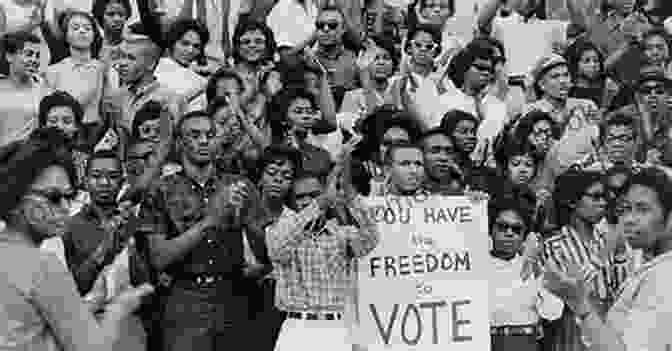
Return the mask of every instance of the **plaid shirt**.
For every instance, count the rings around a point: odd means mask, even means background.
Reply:
[[[277,281],[276,296],[276,306],[282,311],[343,311],[347,298],[355,284],[354,259],[365,255],[374,249],[377,244],[379,236],[376,224],[363,215],[363,204],[356,199],[351,206],[350,212],[359,226],[341,225],[334,219],[327,220],[325,224],[315,230],[305,229],[325,214],[315,202],[299,212],[286,209],[277,222],[267,228],[267,245]]]

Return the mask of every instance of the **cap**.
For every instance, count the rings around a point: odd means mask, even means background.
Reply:
[[[545,56],[538,60],[531,72],[531,76],[535,86],[546,72],[558,66],[568,64],[565,58],[559,55],[555,54],[550,54],[552,55]]]

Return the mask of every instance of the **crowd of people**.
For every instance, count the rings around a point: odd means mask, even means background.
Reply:
[[[367,198],[383,196],[467,196],[473,201],[487,201],[491,262],[489,309],[492,350],[623,351],[669,351],[672,347],[667,321],[672,322],[672,297],[664,282],[672,264],[672,15],[668,0],[475,0],[474,13],[465,13],[457,0],[274,0],[91,0],[0,0],[0,199],[0,262],[0,350],[76,350],[172,351],[241,348],[257,351],[379,349],[356,340],[357,259],[370,253],[385,235],[367,214]]]

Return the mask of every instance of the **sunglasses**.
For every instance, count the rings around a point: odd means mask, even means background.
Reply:
[[[588,192],[584,193],[584,196],[591,198],[594,201],[603,200],[607,200],[608,198],[608,194],[605,192],[597,192],[591,193]]]
[[[245,38],[247,39],[242,39],[239,41],[241,45],[248,45],[253,44],[262,45],[266,43],[265,39],[261,39],[259,38],[252,40],[254,39],[249,39]]]
[[[390,139],[388,140],[384,140],[380,143],[384,146],[390,146],[396,144],[406,143],[409,141],[405,139]]]
[[[495,68],[492,66],[481,65],[479,64],[474,63],[472,66],[473,67],[479,71],[488,73],[493,74],[495,73]]]
[[[425,43],[414,40],[410,41],[414,47],[419,50],[422,50],[433,51],[437,48],[437,44],[433,42],[429,43]]]
[[[34,189],[29,192],[32,194],[37,195],[46,199],[52,203],[59,204],[64,200],[71,201],[75,199],[77,194],[74,191],[64,192],[57,190],[48,190]]]
[[[159,133],[159,127],[149,126],[145,125],[140,127],[139,130],[142,134],[148,134],[152,133],[157,134]]]
[[[316,22],[316,28],[319,30],[334,30],[338,28],[339,24],[338,22]]]
[[[634,137],[631,135],[623,134],[625,135],[615,136],[611,136],[611,135],[606,137],[605,140],[608,143],[612,143],[618,141],[622,143],[628,143],[633,141]]]
[[[653,95],[663,95],[667,93],[667,91],[664,86],[660,85],[656,85],[654,86],[643,86],[639,88],[639,90],[642,94]]]
[[[494,228],[496,231],[505,232],[509,231],[509,230],[515,234],[522,235],[525,229],[523,225],[519,224],[511,224],[503,222],[495,222],[494,224]]]
[[[532,132],[533,136],[538,137],[544,136],[549,137],[553,136],[552,135],[552,130],[550,129],[539,129],[537,130],[533,130]]]

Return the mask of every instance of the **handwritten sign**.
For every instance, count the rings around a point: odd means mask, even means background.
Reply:
[[[359,260],[359,284],[358,311],[360,323],[359,343],[368,345],[368,350],[423,350],[486,350],[490,348],[487,271],[489,263],[488,252],[487,217],[485,202],[473,203],[463,197],[432,197],[419,198],[375,198],[370,201],[372,218],[378,223],[381,234],[381,239],[376,249],[367,256]]]

